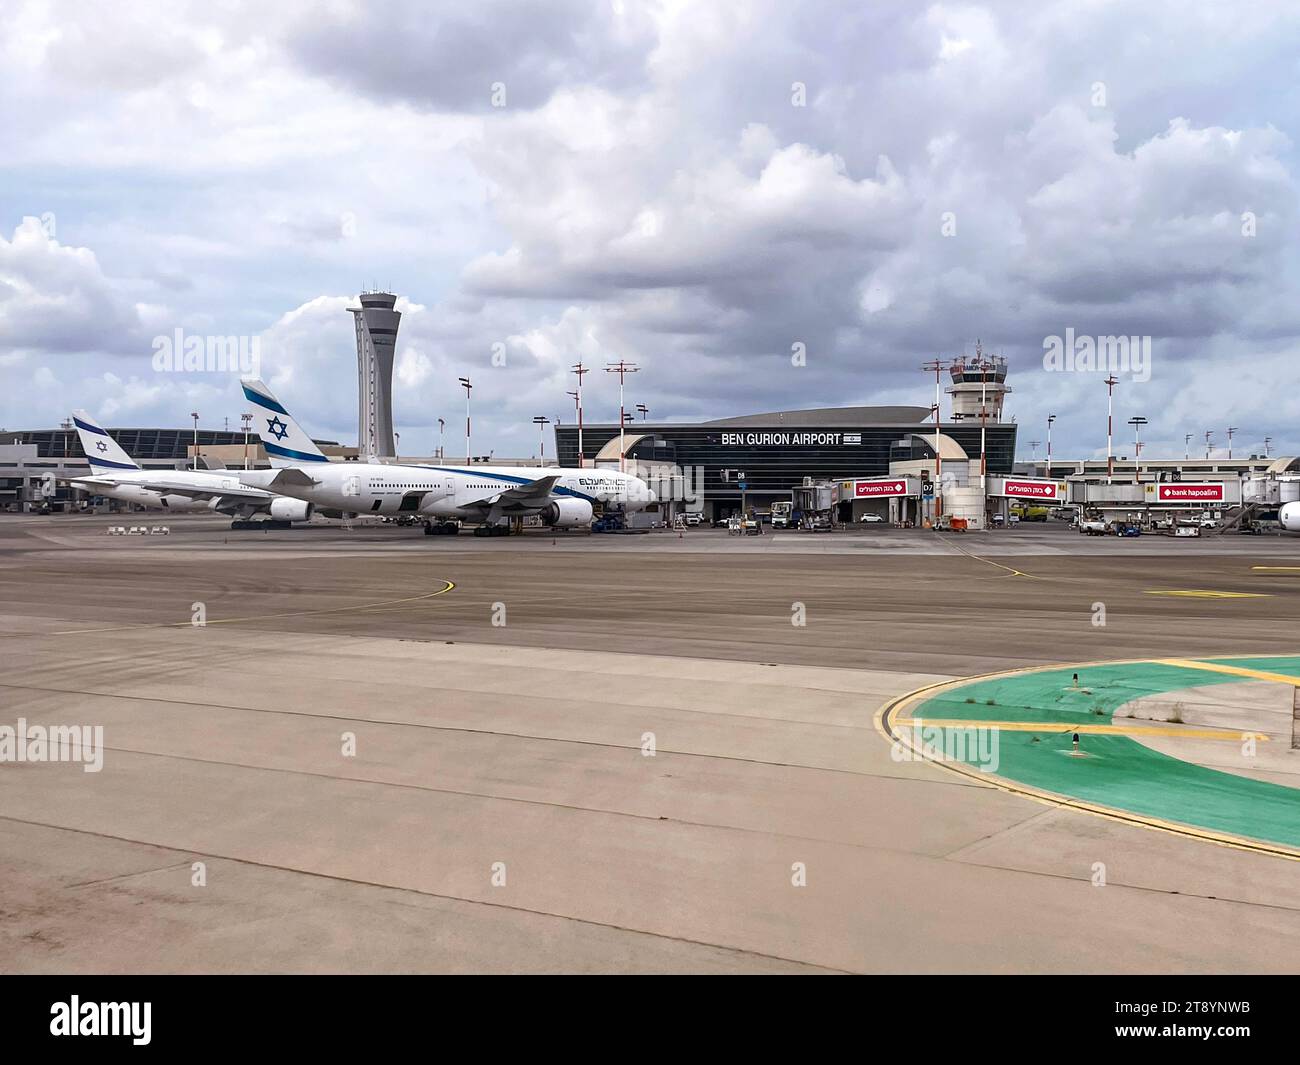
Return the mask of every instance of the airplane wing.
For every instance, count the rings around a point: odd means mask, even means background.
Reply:
[[[540,478],[462,505],[467,508],[475,508],[498,514],[518,514],[543,508],[550,500],[550,496],[559,476],[555,475]]]
[[[235,501],[267,503],[272,495],[265,490],[243,486],[237,487],[202,487],[177,485],[162,481],[135,481],[136,486],[162,494],[170,494],[198,500],[211,499],[230,499]]]
[[[317,485],[320,481],[311,477],[300,468],[292,467],[284,467],[277,470],[274,476],[267,481],[265,487],[272,491],[277,486],[290,486],[309,487]]]

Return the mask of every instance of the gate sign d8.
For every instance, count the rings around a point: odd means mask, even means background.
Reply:
[[[1005,481],[1004,494],[1009,497],[1013,497],[1035,499],[1052,502],[1057,501],[1061,498],[1061,484],[1055,481],[1032,479],[1013,479],[1009,478]]]
[[[906,478],[891,479],[881,480],[856,480],[854,493],[856,498],[875,498],[907,496],[907,485]]]

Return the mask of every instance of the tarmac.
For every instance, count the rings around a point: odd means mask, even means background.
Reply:
[[[894,528],[736,538],[719,529],[602,536],[538,532],[515,538],[425,537],[416,529],[364,525],[234,533],[219,519],[132,515],[135,524],[168,524],[171,535],[109,537],[105,530],[130,518],[0,517],[0,623],[7,705],[0,722],[103,726],[103,771],[70,764],[0,763],[0,971],[21,972],[1295,972],[1300,921],[1300,864],[1027,798],[924,761],[901,760],[874,724],[882,706],[928,684],[1033,666],[1122,660],[1295,654],[1300,608],[1300,538],[1231,536],[1191,540],[1082,538],[1057,525],[960,536]],[[1230,683],[1197,692],[1196,714],[1237,724],[1254,698]],[[1272,745],[1267,780],[1294,782],[1294,758]]]

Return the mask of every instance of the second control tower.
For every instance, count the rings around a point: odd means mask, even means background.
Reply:
[[[395,457],[392,411],[392,379],[396,338],[402,314],[395,310],[396,295],[382,292],[361,293],[359,307],[349,309],[354,316],[358,364],[359,401],[358,448],[363,457]]]

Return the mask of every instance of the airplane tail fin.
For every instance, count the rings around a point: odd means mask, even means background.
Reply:
[[[245,396],[254,406],[254,423],[273,467],[280,468],[328,461],[309,435],[302,429],[263,382],[257,379],[245,379],[241,382]]]
[[[115,470],[137,470],[141,468],[86,411],[78,409],[73,412],[73,420],[89,464],[94,472],[105,472]]]

